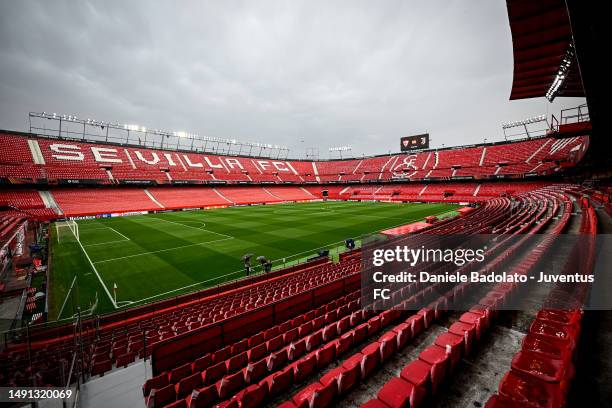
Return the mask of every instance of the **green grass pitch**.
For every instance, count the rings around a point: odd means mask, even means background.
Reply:
[[[50,284],[49,320],[70,318],[75,312],[78,305],[84,313],[103,313],[151,302],[208,287],[244,276],[241,256],[248,253],[274,260],[275,267],[305,259],[323,247],[342,248],[344,239],[349,237],[358,238],[362,235],[423,219],[425,216],[446,214],[458,207],[451,204],[405,204],[362,202],[332,202],[282,204],[195,211],[173,212],[78,221],[80,243],[66,225],[51,229],[51,244],[52,264]],[[117,284],[117,303],[115,304],[113,286]]]

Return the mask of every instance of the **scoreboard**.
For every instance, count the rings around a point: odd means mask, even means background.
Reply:
[[[409,136],[402,137],[400,143],[401,151],[408,151],[422,149],[427,149],[429,146],[429,133],[424,134]]]

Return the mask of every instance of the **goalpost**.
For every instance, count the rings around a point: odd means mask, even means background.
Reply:
[[[59,243],[63,239],[67,239],[66,235],[74,237],[78,241],[80,242],[79,232],[79,228],[78,223],[74,220],[65,220],[67,221],[56,222],[56,230],[57,240]],[[67,228],[70,232],[66,231]]]

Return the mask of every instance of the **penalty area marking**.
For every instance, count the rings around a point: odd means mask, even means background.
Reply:
[[[106,259],[94,262],[96,264],[104,263],[124,259],[130,258],[152,254],[164,252],[171,251],[184,248],[196,246],[200,246],[213,243],[225,241],[230,240],[235,238],[228,236],[228,238],[225,238],[197,243],[180,246],[153,251],[151,251],[135,254],[119,257]]]
[[[150,217],[161,221],[178,225],[188,228],[194,229],[211,233],[228,238],[235,238],[231,236],[226,234],[220,233],[206,229],[201,228],[183,224],[183,223],[167,220],[162,218],[154,217]]]
[[[105,226],[103,227],[96,228],[90,229],[80,229],[81,232],[86,232],[100,230],[110,230],[114,233],[122,237],[124,239],[108,241],[97,243],[83,245],[86,247],[90,247],[109,244],[124,242],[131,241],[131,239],[115,229],[109,226]]]

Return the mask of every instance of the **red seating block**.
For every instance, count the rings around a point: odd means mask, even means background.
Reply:
[[[213,363],[215,364],[217,363],[226,361],[231,355],[231,346],[227,346],[217,351],[212,354]]]
[[[165,387],[169,384],[168,379],[168,373],[163,373],[155,377],[149,379],[144,383],[142,388],[144,397],[147,397],[152,389],[156,389]]]
[[[485,408],[538,408],[538,406],[533,404],[525,404],[502,395],[493,395],[487,402],[485,405]]]
[[[201,408],[208,407],[215,403],[218,399],[218,394],[217,390],[216,385],[211,385],[206,387],[195,390],[192,391],[191,395],[186,398],[186,403],[189,408]]]
[[[420,359],[431,366],[430,374],[431,388],[433,393],[435,394],[438,388],[445,378],[448,370],[449,362],[449,356],[443,348],[433,345],[422,351],[419,355],[419,359]]]
[[[268,393],[270,397],[274,397],[284,392],[290,388],[293,383],[293,371],[291,367],[287,367],[287,368],[281,371],[275,373],[265,378],[260,384],[266,385],[268,389]]]
[[[201,387],[202,383],[202,378],[199,372],[186,377],[182,379],[176,384],[175,389],[177,398],[183,398],[191,393],[195,389]]]
[[[331,383],[327,385],[322,384],[317,382],[309,385],[300,391],[293,397],[293,401],[297,407],[312,408],[324,408],[332,405],[336,390],[336,385]]]
[[[259,407],[268,395],[268,390],[267,386],[259,384],[253,384],[248,387],[237,395],[236,399],[239,404],[240,408],[254,408]]]
[[[418,359],[411,362],[403,368],[400,374],[401,378],[415,385],[424,389],[428,389],[430,374],[432,369],[431,365],[419,359]]]
[[[381,362],[385,362],[387,360],[397,351],[397,334],[393,331],[388,331],[379,338],[380,348],[380,356]]]
[[[447,332],[446,332],[439,335],[436,339],[435,344],[446,350],[446,351],[450,356],[450,367],[452,370],[461,359],[464,346],[463,337]]]
[[[248,349],[248,339],[244,339],[240,341],[235,343],[231,346],[231,354],[234,355],[244,352]]]
[[[394,377],[387,382],[379,392],[377,398],[391,408],[418,407],[427,392],[423,389],[409,382],[397,377]]]
[[[199,372],[203,371],[212,365],[212,355],[209,353],[204,356],[197,359],[193,362],[192,367],[192,372]]]
[[[234,372],[239,370],[246,366],[248,362],[248,357],[246,352],[242,352],[242,353],[236,355],[232,357],[228,360],[226,361],[227,371],[229,373],[234,373]]]
[[[294,382],[298,384],[305,380],[309,376],[313,373],[316,367],[316,354],[312,353],[294,363],[290,366],[293,370]]]
[[[517,373],[510,371],[504,377],[500,383],[499,388],[499,393],[521,403],[528,404],[532,404],[541,407],[550,408],[564,406],[564,397],[558,384],[551,384]]]
[[[364,379],[368,378],[378,366],[380,363],[380,352],[379,350],[380,346],[380,342],[373,342],[361,350],[363,357],[361,365],[361,378]]]
[[[350,332],[346,333],[334,341],[335,346],[336,350],[335,351],[336,356],[340,356],[346,352],[351,348],[353,344],[354,332]]]
[[[562,380],[565,373],[561,360],[551,359],[539,353],[527,351],[519,351],[512,360],[512,369],[547,382],[554,382],[558,383]]]
[[[149,395],[146,401],[147,408],[159,408],[169,404],[175,401],[176,397],[174,385],[170,384],[162,388],[157,389],[153,389]]]
[[[410,325],[411,326],[412,336],[413,337],[417,336],[421,333],[422,333],[425,327],[424,324],[423,315],[413,315],[406,319],[406,323]]]
[[[476,326],[472,324],[469,324],[458,321],[451,325],[448,331],[453,334],[463,337],[464,349],[464,354],[467,355],[470,353],[471,349],[476,333]]]
[[[112,362],[109,358],[105,360],[95,362],[92,366],[91,374],[92,376],[99,375],[103,376],[104,374],[112,369]]]
[[[279,335],[267,341],[266,345],[268,353],[278,350],[284,345],[283,335]]]
[[[563,360],[565,364],[571,364],[570,360],[572,354],[568,344],[564,344],[561,342],[556,342],[542,336],[529,333],[524,338],[522,344],[522,350],[530,351],[540,353],[551,359]]]
[[[288,348],[288,357],[289,361],[294,361],[298,359],[304,355],[306,351],[306,339],[302,339],[298,341],[289,345]]]
[[[408,342],[412,337],[412,330],[410,325],[404,322],[396,326],[392,329],[396,334],[396,345],[398,350],[401,350]]]
[[[286,364],[288,359],[287,354],[287,349],[283,347],[283,349],[271,354],[267,359],[267,367],[270,372],[274,372]]]
[[[323,341],[322,332],[322,330],[318,330],[306,338],[306,348],[309,352],[315,349],[321,345]]]
[[[182,365],[173,369],[169,374],[168,379],[170,383],[175,384],[179,382],[182,379],[192,374],[191,363],[187,363],[187,364]]]
[[[368,336],[368,323],[362,323],[362,324],[358,326],[353,330],[354,336],[354,344],[358,344],[364,341]]]
[[[217,389],[220,399],[224,399],[228,398],[232,396],[238,391],[247,386],[246,385],[243,374],[240,372],[239,372],[223,377],[217,384]]]
[[[316,351],[317,368],[321,369],[325,367],[330,364],[333,360],[335,356],[335,349],[336,347],[334,343],[328,343]]]
[[[338,333],[336,324],[330,324],[323,329],[322,336],[324,342],[328,342],[337,337]]]
[[[361,408],[389,408],[386,404],[376,398],[374,398],[361,405]]]
[[[210,367],[202,372],[203,381],[205,385],[210,385],[215,383],[227,374],[227,368],[225,362],[220,362]]]
[[[283,334],[283,342],[284,344],[288,344],[292,342],[298,338],[298,329],[296,328],[292,328],[294,329],[289,330]]]
[[[466,312],[460,316],[459,321],[466,324],[474,326],[475,330],[474,332],[476,341],[479,341],[481,337],[481,334],[483,330],[484,322],[484,317],[480,314],[470,312]]]
[[[340,367],[330,370],[328,373],[321,377],[320,381],[323,385],[327,385],[331,383],[335,383],[337,387],[336,393],[339,395],[343,395],[355,387],[359,381],[360,369],[359,365],[355,365],[350,369]]]
[[[265,343],[264,343],[257,345],[248,350],[247,355],[248,353],[248,361],[250,362],[254,362],[259,360],[264,357],[267,353],[267,348]]]
[[[164,408],[187,408],[187,406],[186,399],[181,399],[179,400],[178,400],[165,406]]]
[[[267,363],[268,362],[264,359],[261,360],[254,363],[250,363],[244,368],[243,372],[245,380],[248,384],[253,384],[258,382],[268,374]]]

